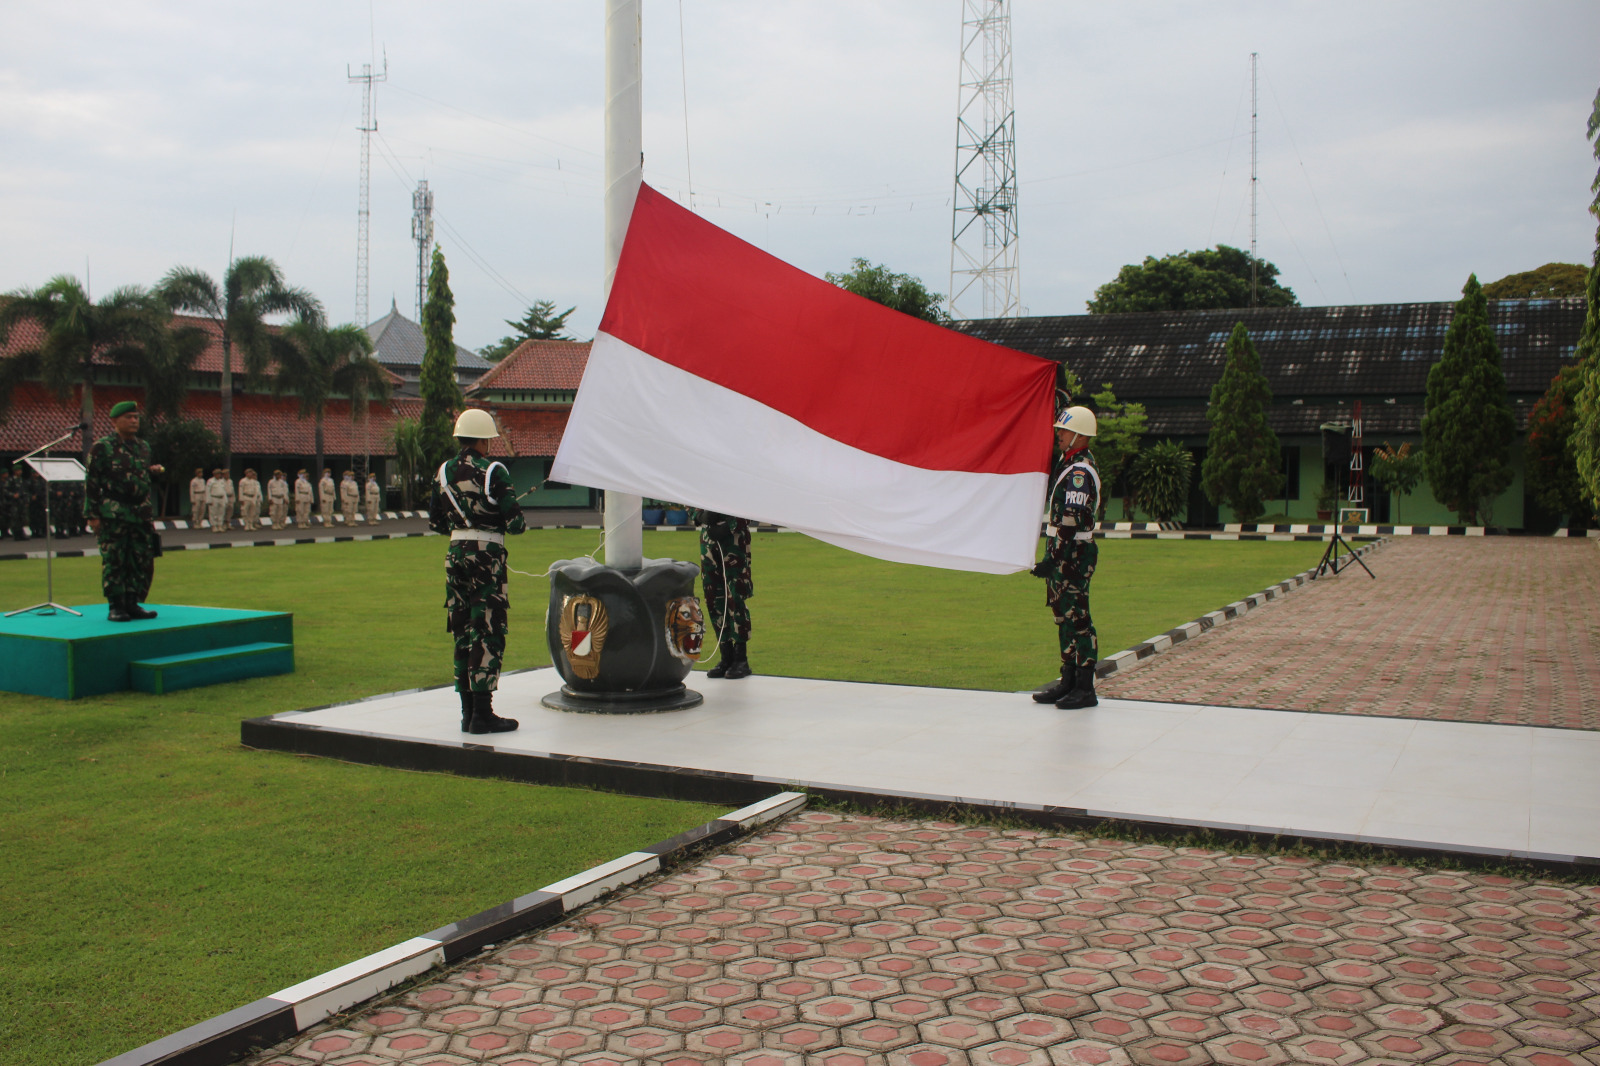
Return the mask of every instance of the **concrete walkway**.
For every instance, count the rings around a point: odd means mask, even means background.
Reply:
[[[1296,590],[1293,594],[1105,682],[1102,692],[1120,698],[1460,721],[1600,730],[1600,542],[1584,539],[1517,537],[1398,537],[1366,561],[1378,578],[1374,582],[1357,566]]]

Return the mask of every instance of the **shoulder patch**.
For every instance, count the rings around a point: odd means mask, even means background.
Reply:
[[[1085,484],[1085,474],[1081,471],[1074,471],[1072,478],[1072,484],[1074,488],[1082,488]]]

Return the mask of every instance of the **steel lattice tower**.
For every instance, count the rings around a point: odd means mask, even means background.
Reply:
[[[964,0],[954,188],[950,292],[950,313],[957,318],[1014,318],[1021,313],[1018,264],[1018,218],[1009,0]]]
[[[387,62],[385,57],[382,73],[374,74],[372,63],[363,64],[361,75],[350,74],[347,67],[347,80],[363,84],[363,114],[360,129],[362,133],[357,249],[356,323],[364,328],[368,323],[370,196],[370,159],[371,135],[377,128],[375,116],[374,83],[387,80]]]
[[[428,258],[434,235],[434,228],[432,219],[434,195],[429,189],[428,183],[426,179],[419,181],[413,196],[412,236],[417,244],[416,319],[420,324],[426,295],[426,282],[429,265]]]

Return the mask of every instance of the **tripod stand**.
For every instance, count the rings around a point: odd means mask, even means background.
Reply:
[[[1351,562],[1358,564],[1375,580],[1374,575],[1347,541],[1343,538],[1336,524],[1328,545],[1311,579],[1314,580],[1326,571],[1330,571],[1337,576],[1342,567],[1347,569]],[[1346,551],[1342,561],[1337,550],[1342,545]]]
[[[53,542],[49,484],[61,481],[83,481],[85,475],[84,466],[76,459],[33,458],[75,435],[81,427],[75,426],[55,440],[23,456],[22,460],[46,482],[44,521],[46,544],[45,556],[47,565],[47,600],[39,604],[9,612],[4,617],[10,617],[23,613],[38,612],[42,614],[53,614],[58,610],[80,617],[82,613],[53,601]]]

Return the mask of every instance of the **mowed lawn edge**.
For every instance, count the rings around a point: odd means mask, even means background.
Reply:
[[[714,817],[718,807],[415,773],[252,751],[237,743],[242,718],[449,682],[450,649],[443,627],[442,541],[428,539],[174,554],[159,560],[152,600],[294,612],[297,673],[155,697],[129,692],[71,703],[0,693],[0,854],[20,884],[0,900],[0,960],[11,979],[12,1008],[0,1018],[0,1045],[8,1062],[88,1064]],[[1036,578],[937,571],[865,559],[791,533],[756,536],[753,663],[764,672],[854,680],[1004,689],[1029,688],[1055,671],[1054,635]],[[1093,590],[1105,654],[1120,649],[1311,566],[1308,544],[1106,541]],[[547,665],[542,628],[546,581],[512,575],[513,623],[507,669]],[[512,566],[532,573],[595,548],[590,531],[540,531],[512,540]],[[0,562],[0,594],[7,609],[42,599],[43,562]],[[56,562],[56,599],[68,603],[98,602],[98,559]],[[646,555],[694,557],[692,534],[646,534]],[[440,692],[440,715],[455,717],[454,697]]]

